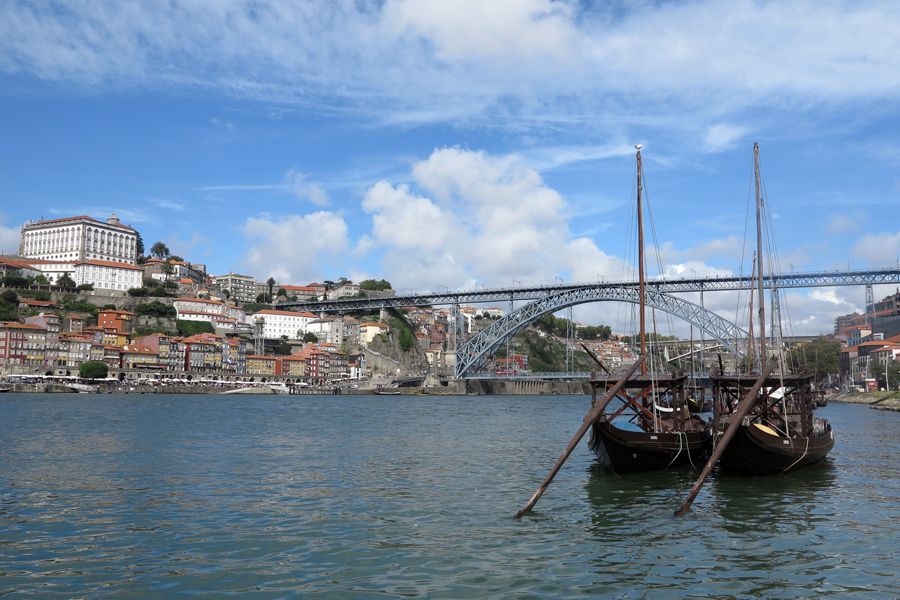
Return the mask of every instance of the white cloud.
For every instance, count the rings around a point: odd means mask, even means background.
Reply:
[[[329,204],[329,198],[326,192],[316,183],[306,183],[305,180],[307,176],[292,168],[287,171],[284,177],[284,186],[292,191],[299,200],[307,200],[319,206],[324,206]]]
[[[269,215],[248,218],[241,228],[251,246],[243,261],[249,273],[261,281],[274,277],[278,282],[306,284],[321,276],[326,267],[334,265],[348,246],[348,230],[343,218],[331,212],[321,211],[304,215],[287,215],[274,219]]]
[[[720,123],[709,128],[704,139],[705,145],[706,152],[719,152],[730,148],[749,132],[748,128],[725,123]]]
[[[897,96],[900,85],[900,47],[894,41],[900,25],[900,6],[888,0],[778,3],[697,1],[672,3],[636,3],[611,8],[565,0],[389,0],[381,5],[342,0],[320,3],[223,0],[194,0],[180,3],[67,4],[64,9],[41,3],[7,2],[0,6],[0,72],[30,75],[48,81],[117,87],[214,88],[238,96],[355,111],[391,122],[415,122],[477,117],[522,119],[608,122],[610,114],[626,114],[625,119],[662,125],[665,115],[681,115],[680,127],[697,128],[711,150],[744,134],[733,118],[748,107],[804,109],[812,102],[842,106],[848,101],[874,103]],[[334,97],[341,97],[343,108],[335,108]]]
[[[840,235],[846,233],[859,233],[862,229],[862,224],[867,216],[864,212],[859,211],[853,214],[848,214],[844,213],[832,215],[831,219],[825,231],[830,235]]]
[[[0,212],[0,254],[14,254],[18,253],[21,236],[21,231],[20,227],[5,227],[6,223],[10,220],[10,217]]]
[[[900,232],[895,234],[883,233],[876,234],[868,233],[858,240],[850,250],[850,256],[852,260],[862,260],[870,265],[879,266],[895,263],[900,255]]]
[[[592,241],[572,236],[565,218],[566,204],[558,193],[545,185],[541,177],[515,156],[491,157],[487,153],[447,148],[434,151],[430,157],[413,165],[411,174],[422,194],[412,192],[407,184],[394,186],[383,181],[370,188],[361,205],[373,218],[372,234],[363,238],[361,248],[367,251],[386,248],[383,269],[391,281],[403,286],[437,290],[441,286],[457,289],[477,281],[488,286],[510,286],[514,280],[524,283],[552,281],[556,274],[583,280],[596,280],[598,273],[621,273],[622,261],[600,251]]]

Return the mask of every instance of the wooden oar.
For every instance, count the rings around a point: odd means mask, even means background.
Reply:
[[[540,498],[562,466],[592,424],[598,420],[606,406],[622,388],[638,367],[644,362],[645,358],[641,356],[631,367],[624,376],[620,378],[610,391],[589,411],[582,425],[570,442],[562,455],[558,460],[550,473],[529,501],[527,505],[515,515],[516,520],[531,510]]]
[[[756,381],[754,385],[730,416],[729,424],[723,436],[719,441],[712,455],[709,459],[686,500],[679,510],[675,512],[675,516],[681,516],[688,510],[698,494],[703,484],[714,466],[734,436],[744,417],[757,400],[757,395],[764,382],[774,369],[777,364],[777,360],[773,360]]]
[[[605,367],[597,356],[583,343],[580,344],[583,348],[590,356],[607,374],[611,374],[609,370]]]

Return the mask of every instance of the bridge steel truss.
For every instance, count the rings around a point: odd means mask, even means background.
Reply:
[[[640,304],[639,289],[630,285],[623,286],[581,287],[565,290],[541,298],[509,313],[492,324],[459,348],[456,353],[456,378],[463,378],[476,373],[485,363],[489,355],[529,324],[546,315],[577,304],[601,301],[613,301]],[[646,293],[646,305],[651,308],[657,308],[698,326],[740,357],[745,353],[742,342],[746,342],[748,335],[746,331],[718,315],[684,299],[649,289]]]
[[[428,293],[388,297],[342,299],[280,304],[280,308],[290,307],[315,313],[404,307],[536,300],[568,291],[619,289],[629,286],[637,288],[638,282],[599,283],[537,286],[442,293]],[[763,284],[766,289],[778,289],[891,284],[900,283],[900,268],[875,270],[786,274],[766,277]],[[646,285],[647,290],[665,294],[698,292],[750,290],[753,282],[750,277],[731,276],[725,277],[678,279],[649,281]]]

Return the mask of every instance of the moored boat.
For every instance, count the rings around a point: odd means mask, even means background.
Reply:
[[[775,375],[765,380],[756,400],[736,431],[734,437],[723,451],[718,466],[723,470],[749,475],[769,475],[788,472],[819,462],[830,452],[834,445],[834,433],[827,420],[813,416],[815,400],[810,391],[813,375]],[[716,397],[714,420],[718,431],[723,431],[728,425],[741,394],[753,384],[758,376],[724,376],[715,373],[712,378]]]
[[[590,429],[589,447],[603,466],[618,474],[664,469],[689,463],[699,465],[703,463],[711,447],[711,435],[706,421],[690,412],[685,391],[688,378],[685,374],[648,374],[646,360],[641,365],[642,375],[625,382],[617,395],[622,405],[607,405],[606,409]],[[636,210],[639,293],[639,323],[640,356],[647,358],[645,317],[646,305],[642,194],[644,183],[640,145],[636,145]],[[596,401],[598,387],[612,388],[612,382],[592,379],[592,406]]]

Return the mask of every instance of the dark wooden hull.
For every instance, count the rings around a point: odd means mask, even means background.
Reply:
[[[830,427],[821,435],[807,438],[787,438],[770,434],[751,424],[739,427],[732,441],[724,451],[719,461],[719,467],[726,471],[750,475],[769,475],[792,471],[818,462],[830,452],[834,445],[833,432]]]
[[[706,430],[681,433],[651,433],[625,430],[615,427],[605,420],[600,420],[592,426],[589,442],[589,447],[603,465],[615,473],[620,474],[664,469],[690,463],[699,467],[703,465],[711,447],[711,434]]]

